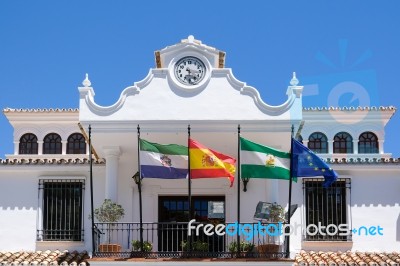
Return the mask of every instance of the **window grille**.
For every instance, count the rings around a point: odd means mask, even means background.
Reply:
[[[376,135],[374,133],[370,132],[365,132],[360,135],[358,145],[358,152],[361,153],[369,154],[372,153],[378,153],[379,151],[378,139]]]
[[[50,133],[44,138],[43,147],[43,154],[61,154],[62,152],[62,147],[61,138],[58,134],[54,133]]]
[[[334,153],[343,153],[348,154],[353,153],[353,139],[350,134],[349,134],[345,132],[341,132],[337,134],[336,134],[334,138]]]
[[[84,138],[82,134],[78,133],[73,133],[75,134],[70,135],[68,139],[67,148],[67,154],[86,154],[86,143]]]
[[[305,178],[303,181],[303,190],[305,198],[306,224],[308,229],[305,233],[305,240],[312,241],[344,241],[351,240],[351,234],[345,235],[339,235],[344,232],[339,230],[336,234],[332,235],[336,229],[340,224],[347,224],[350,231],[351,229],[347,209],[348,205],[348,201],[350,198],[351,180],[347,178],[340,178],[329,187],[325,189],[322,185],[325,179],[315,179]],[[324,228],[321,234],[320,230],[315,230],[315,227],[308,225],[319,225],[319,222],[321,226],[325,227],[332,224],[337,227],[331,226],[328,229],[330,234],[327,234]]]
[[[327,138],[324,133],[319,132],[315,132],[310,135],[308,144],[308,148],[316,153],[328,153],[328,147]]]
[[[38,154],[38,145],[37,138],[34,134],[30,133],[26,133],[28,134],[24,134],[20,139],[19,148],[19,154]]]
[[[38,230],[37,240],[52,241],[83,241],[84,230],[83,229],[83,200],[85,184],[84,180],[80,179],[73,179],[69,180],[63,179],[45,179],[39,181],[39,199],[41,199],[42,213],[42,228]]]

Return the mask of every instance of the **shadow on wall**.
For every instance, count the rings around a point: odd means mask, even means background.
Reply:
[[[398,188],[400,184],[400,179],[396,176],[393,173],[390,177],[386,176],[363,176],[352,178],[351,183],[351,198],[352,206],[388,206],[395,207],[398,203]]]
[[[15,209],[25,210],[28,209],[37,209],[38,203],[38,184],[37,180],[30,177],[16,176],[12,177],[11,173],[9,177],[1,176],[0,187],[0,210]]]
[[[396,241],[399,242],[400,242],[400,213],[397,219],[396,235]]]

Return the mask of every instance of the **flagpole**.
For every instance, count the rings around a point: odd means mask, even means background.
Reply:
[[[140,157],[140,125],[138,125],[137,128],[137,133],[138,153],[138,165],[139,179],[138,177],[139,182],[137,183],[139,195],[139,210],[140,228],[140,244],[141,252],[143,252],[143,228],[142,209],[142,198],[141,183],[142,181],[141,176]]]
[[[190,144],[191,128],[189,123],[187,130],[188,128],[188,195],[189,213],[189,221],[193,220],[192,219],[192,207],[191,188],[191,177],[190,158]],[[192,248],[192,238],[190,234],[188,237],[188,251],[191,252]]]
[[[241,128],[239,123],[237,130],[238,128],[238,162],[237,181],[237,222],[239,226],[240,224],[240,190],[241,174],[240,155],[240,140]],[[238,246],[237,253],[237,257],[240,257],[240,235],[238,232],[237,237],[237,248]]]
[[[294,126],[292,123],[291,130],[291,143],[290,154],[291,152],[290,159],[290,170],[289,189],[288,209],[288,217],[287,221],[289,230],[290,233],[290,229],[291,211],[292,186],[292,182],[293,176],[292,178],[293,160],[293,142],[294,130]],[[289,258],[290,254],[290,237],[288,234],[286,237],[286,258]]]
[[[94,255],[96,251],[95,240],[95,230],[94,215],[94,211],[93,188],[93,171],[92,152],[91,132],[91,125],[89,124],[88,132],[89,134],[89,152],[90,172],[90,188],[91,208],[91,213],[92,237],[92,250],[93,255]]]

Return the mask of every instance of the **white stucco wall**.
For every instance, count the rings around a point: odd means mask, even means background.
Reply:
[[[84,164],[80,166],[45,165],[39,166],[17,166],[13,165],[0,167],[0,174],[0,251],[17,251],[24,250],[28,251],[53,249],[84,250],[91,250],[91,225],[88,216],[90,212],[90,201],[89,164]],[[84,226],[85,234],[83,242],[71,242],[37,241],[36,236],[37,230],[40,226],[39,219],[41,204],[38,199],[38,189],[39,179],[75,179],[73,178],[85,179],[84,204]],[[95,205],[100,205],[103,199],[104,187],[104,166],[94,166],[94,187],[97,194],[95,201]]]

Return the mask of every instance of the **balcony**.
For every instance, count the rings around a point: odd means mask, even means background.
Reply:
[[[107,257],[122,258],[126,259],[133,258],[146,258],[150,259],[167,258],[175,259],[184,258],[211,258],[222,259],[239,258],[269,260],[276,260],[286,258],[285,240],[279,234],[282,224],[270,223],[265,224],[257,223],[210,223],[206,224],[202,223],[191,223],[191,235],[188,234],[188,222],[161,222],[159,223],[143,223],[143,250],[141,250],[140,231],[140,223],[95,223],[95,245],[96,249],[93,255],[98,258]],[[238,248],[238,230],[239,234],[240,251]]]

